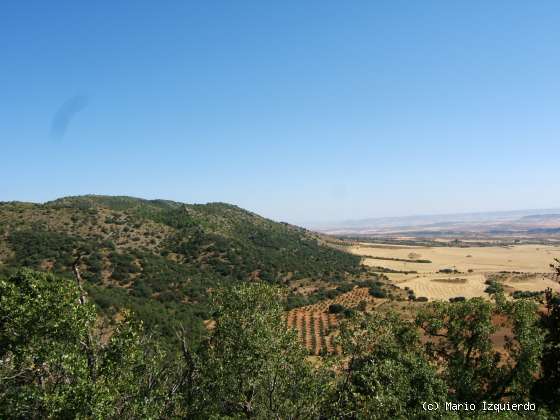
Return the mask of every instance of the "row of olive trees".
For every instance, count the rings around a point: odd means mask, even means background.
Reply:
[[[476,298],[464,302],[430,304],[411,322],[396,314],[358,314],[343,325],[339,338],[344,355],[327,358],[319,365],[310,363],[294,332],[284,328],[281,290],[264,284],[249,283],[213,293],[213,318],[216,322],[204,344],[195,350],[189,345],[188,336],[179,332],[181,347],[174,353],[162,350],[127,313],[111,329],[102,326],[76,283],[47,274],[24,270],[11,277],[0,281],[0,418],[287,418],[434,418],[438,413],[423,411],[422,402],[466,401],[471,402],[489,401],[538,402],[542,417],[559,409],[559,350],[560,302],[549,292],[547,313],[539,316],[536,306],[531,300],[506,301],[498,290],[493,303]],[[496,353],[491,340],[497,317],[510,326],[512,332],[503,353]]]

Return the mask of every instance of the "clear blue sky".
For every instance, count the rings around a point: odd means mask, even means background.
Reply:
[[[560,1],[321,1],[187,1],[3,2],[0,18],[0,200],[46,201],[60,196],[90,193],[118,194],[192,202],[227,201],[275,219],[300,223],[380,216],[534,208],[560,207]]]

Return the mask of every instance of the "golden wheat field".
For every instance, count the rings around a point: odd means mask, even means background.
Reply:
[[[539,291],[549,287],[560,292],[560,285],[549,278],[550,265],[555,258],[560,258],[560,246],[540,245],[499,246],[477,247],[431,247],[409,246],[391,246],[371,244],[359,244],[349,248],[350,252],[362,256],[364,265],[385,267],[393,270],[418,272],[409,274],[391,273],[387,276],[399,287],[412,289],[417,297],[423,296],[433,300],[446,300],[453,297],[462,296],[466,297],[487,296],[484,291],[486,287],[485,282],[490,274],[502,272],[511,272],[528,273],[523,279],[505,279],[504,284],[512,290]],[[457,273],[442,273],[438,271],[447,269],[456,270]],[[413,262],[413,260],[429,260],[430,262]],[[408,261],[390,260],[395,258]]]

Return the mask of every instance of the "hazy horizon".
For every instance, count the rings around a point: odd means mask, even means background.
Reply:
[[[13,3],[4,7],[4,22],[0,30],[5,60],[2,64],[0,201],[45,201],[68,195],[99,194],[161,198],[190,203],[220,201],[232,203],[270,218],[300,224],[379,217],[500,211],[515,209],[559,207],[557,149],[560,130],[560,42],[558,2],[519,3],[478,1],[461,4],[438,2],[358,2],[347,5],[333,2],[245,2],[87,3],[63,2]]]
[[[492,211],[477,211],[469,212],[447,213],[421,214],[411,214],[399,216],[381,216],[359,219],[335,220],[317,223],[317,226],[325,225],[326,226],[332,225],[337,223],[341,225],[345,223],[355,224],[369,222],[395,220],[400,220],[428,218],[438,219],[436,218],[446,218],[457,217],[459,218],[469,216],[503,216],[510,215],[514,217],[519,214],[521,218],[524,215],[541,215],[560,214],[560,207],[555,208],[541,209],[516,209]]]

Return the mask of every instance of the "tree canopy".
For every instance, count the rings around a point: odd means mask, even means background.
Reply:
[[[492,301],[473,299],[452,303],[439,302],[427,304],[414,320],[393,312],[352,313],[343,321],[337,343],[342,351],[340,355],[327,355],[320,360],[311,360],[294,332],[285,327],[283,308],[284,289],[258,281],[215,289],[211,294],[211,321],[205,338],[195,347],[187,328],[174,330],[178,338],[176,348],[162,347],[129,311],[120,311],[112,321],[99,316],[75,280],[25,269],[0,279],[0,418],[247,418],[268,419],[325,418],[362,419],[454,417],[452,412],[426,412],[422,403],[469,402],[517,402],[538,401],[539,413],[530,413],[544,418],[558,412],[558,338],[559,298],[549,290],[546,312],[540,315],[534,302],[529,299],[507,300],[498,292]],[[501,353],[492,346],[492,333],[505,324],[511,332]],[[461,413],[461,417],[479,418],[480,413]]]

